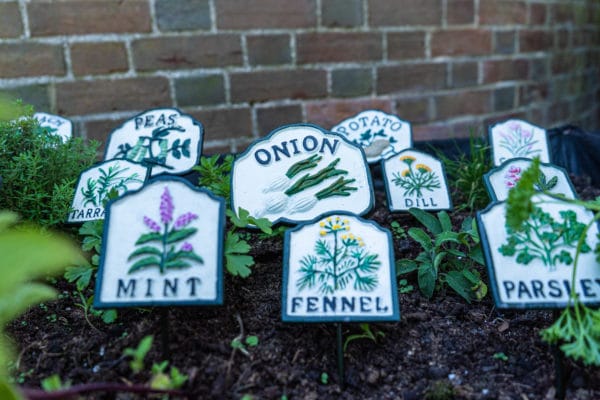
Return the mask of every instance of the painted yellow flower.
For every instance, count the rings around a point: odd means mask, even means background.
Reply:
[[[427,172],[431,172],[431,168],[428,166],[424,164],[416,164],[415,167],[419,172],[423,173]]]
[[[333,230],[336,231],[341,229],[343,227],[339,224],[334,224],[332,227]]]
[[[324,236],[328,233],[324,230],[321,230],[320,233],[321,236]]]
[[[359,247],[364,247],[364,242],[363,241],[359,241],[358,244]]]
[[[407,170],[402,171],[401,175],[403,176],[401,177],[405,177],[411,174],[409,173],[412,172],[408,169],[405,169]]]
[[[346,225],[348,226],[345,226],[345,230],[348,231],[350,230],[350,226]]]
[[[319,224],[319,225],[322,229],[325,225],[325,222],[323,221],[322,220]]]
[[[349,235],[343,235],[341,236],[343,240],[346,240],[348,236]]]
[[[347,225],[349,224],[349,220],[348,219],[344,219],[343,222],[346,226]]]
[[[416,159],[414,156],[406,155],[400,157],[400,161],[401,161],[407,164],[407,165],[411,165]]]

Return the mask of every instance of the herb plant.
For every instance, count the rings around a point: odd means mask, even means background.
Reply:
[[[230,175],[234,156],[230,155],[222,156],[218,155],[214,155],[210,157],[200,157],[200,164],[192,168],[200,174],[198,183],[200,187],[204,187],[206,188],[216,195],[224,198],[227,204],[230,200]]]

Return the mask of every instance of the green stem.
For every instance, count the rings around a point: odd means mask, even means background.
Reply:
[[[338,286],[337,265],[337,257],[338,253],[337,240],[337,230],[333,230],[334,236],[334,252],[333,261],[334,281],[334,290],[338,290]]]
[[[161,239],[162,246],[162,250],[160,266],[160,273],[163,274],[165,269],[166,260],[167,248],[166,250],[167,245],[168,227],[168,223],[164,223],[164,232]]]

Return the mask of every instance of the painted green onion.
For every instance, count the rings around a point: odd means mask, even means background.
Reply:
[[[313,175],[309,174],[304,175],[293,184],[290,188],[285,191],[285,194],[289,196],[300,192],[308,188],[315,186],[319,184],[325,180],[331,177],[339,175],[344,175],[348,173],[347,171],[343,170],[336,169],[335,167],[340,160],[340,158],[338,158],[333,161],[326,167],[322,169]]]
[[[295,163],[290,167],[286,173],[286,176],[291,179],[299,173],[308,169],[311,169],[317,166],[319,161],[323,158],[319,154],[314,154],[308,158]]]
[[[318,200],[321,200],[329,197],[338,196],[342,196],[346,197],[349,196],[351,191],[357,191],[357,187],[349,186],[350,183],[355,182],[355,179],[346,179],[343,177],[339,177],[336,181],[326,188],[320,191],[315,194]]]

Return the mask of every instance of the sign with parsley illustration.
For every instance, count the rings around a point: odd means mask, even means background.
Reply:
[[[53,134],[60,136],[64,142],[68,141],[73,135],[73,126],[72,122],[68,119],[57,115],[41,112],[36,112],[33,116],[38,122],[40,126],[45,128],[49,128]]]
[[[514,158],[506,161],[498,167],[494,168],[484,175],[484,180],[488,193],[493,201],[503,201],[507,199],[509,190],[516,186],[521,177],[521,175],[531,164],[531,160],[526,158]],[[552,164],[546,163],[541,163],[540,168],[541,172],[540,177],[534,187],[537,191],[544,191],[556,195],[561,195],[571,199],[576,199],[577,195],[567,172],[562,168]]]
[[[105,160],[122,159],[138,163],[149,169],[151,177],[164,173],[173,174],[180,174],[190,171],[198,162],[200,157],[203,137],[203,128],[201,124],[190,116],[172,108],[165,108],[146,111],[130,119],[110,134],[105,151]]]
[[[388,206],[391,211],[405,211],[414,207],[426,210],[447,210],[452,208],[451,200],[443,164],[436,158],[428,154],[412,149],[408,149],[390,157],[382,162],[384,179],[388,202]]]
[[[362,147],[369,163],[375,163],[412,146],[412,135],[410,123],[401,119],[397,116],[377,110],[366,110],[354,116],[342,121],[333,127],[331,131],[345,136],[351,141],[357,145]]]
[[[539,193],[534,195],[533,212],[520,231],[513,230],[506,223],[506,202],[495,202],[483,211],[478,213],[478,227],[496,305],[501,308],[554,308],[565,307],[568,303],[572,280],[581,300],[585,303],[598,303],[600,299],[600,269],[592,250],[597,244],[598,225],[593,220],[593,214],[581,206],[562,201],[544,194]],[[577,247],[580,251],[576,276],[572,276]],[[577,242],[588,224],[591,224],[583,242]]]
[[[390,233],[374,223],[346,213],[334,213],[286,231],[284,257],[283,309],[282,314],[284,321],[321,322],[325,321],[338,322],[379,320],[386,321],[399,321],[399,312],[391,237]]]
[[[202,304],[222,304],[222,270],[224,215],[224,200],[206,191],[193,187],[184,179],[160,177],[153,180],[137,192],[130,192],[108,204],[102,252],[96,288],[95,307],[111,307],[141,305]]]
[[[507,160],[521,157],[531,159],[535,157],[540,157],[541,161],[549,163],[550,159],[547,135],[544,129],[519,119],[512,119],[492,125],[489,129],[491,147],[492,151],[493,165],[498,166]]]
[[[362,150],[348,141],[340,135],[329,133],[314,125],[306,124],[296,124],[279,128],[265,138],[255,142],[235,160],[232,169],[232,210],[247,209],[253,217],[266,218],[275,223],[280,221],[294,223],[306,221],[333,210],[342,210],[358,214],[363,214],[369,211],[373,204],[373,193],[369,168]]]
[[[84,171],[80,174],[72,204],[72,211],[68,214],[67,222],[81,222],[93,220],[104,219],[104,206],[112,193],[115,195],[121,195],[128,191],[137,190],[143,185],[145,180],[147,169],[141,165],[130,162],[126,160],[114,160],[101,163]]]

